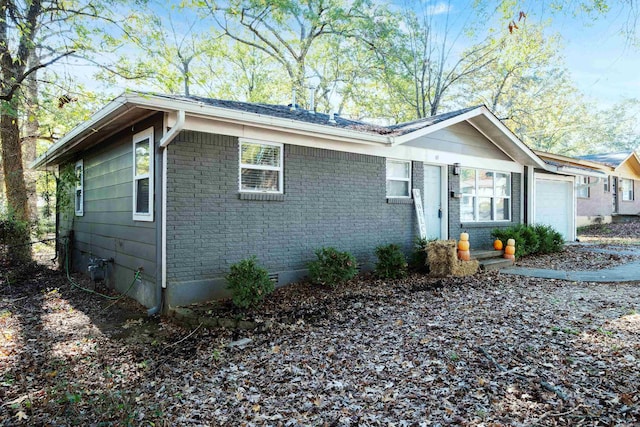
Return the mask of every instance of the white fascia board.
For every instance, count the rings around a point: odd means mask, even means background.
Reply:
[[[535,154],[542,158],[546,158],[559,161],[560,162],[570,162],[579,164],[589,168],[596,169],[601,171],[605,171],[605,169],[613,170],[613,168],[602,163],[581,159],[561,155],[553,153],[545,152],[537,150],[533,150]]]
[[[53,160],[63,153],[62,149],[68,150],[82,141],[84,137],[67,147],[70,142],[79,137],[86,132],[94,133],[98,131],[97,124],[108,118],[107,124],[126,112],[132,107],[126,105],[127,101],[126,95],[121,95],[110,102],[104,107],[91,116],[91,118],[77,126],[70,131],[63,137],[53,144],[47,151],[32,162],[29,167],[33,169],[37,169],[49,161]],[[117,111],[122,109],[122,112]]]
[[[393,145],[400,145],[412,140],[416,139],[429,134],[467,120],[482,114],[482,107],[478,107],[478,108],[457,116],[451,118],[430,126],[425,127],[409,133],[394,138]]]
[[[98,132],[99,128],[115,120],[130,109],[139,108],[168,112],[183,111],[187,114],[254,126],[275,129],[285,129],[295,132],[327,138],[335,138],[356,143],[390,146],[393,140],[393,136],[376,135],[342,128],[338,128],[288,119],[212,106],[191,101],[169,99],[161,97],[136,93],[120,95],[96,113],[89,119],[73,129],[49,148],[46,152],[30,164],[30,168],[37,168],[55,159],[84,140],[89,134]],[[82,136],[85,132],[89,132],[87,136]]]
[[[515,145],[523,152],[538,166],[542,168],[546,168],[546,163],[541,159],[527,146],[516,136],[484,106],[480,107],[430,126],[418,130],[395,138],[392,145],[399,145],[437,131],[473,118],[481,115],[488,119],[491,123]],[[491,139],[490,139],[499,149],[504,150]],[[488,138],[488,135],[482,134]]]
[[[362,132],[347,129],[328,126],[248,112],[213,106],[202,103],[195,103],[191,101],[161,98],[150,95],[135,95],[128,98],[131,103],[144,108],[159,109],[166,111],[184,110],[189,115],[200,116],[206,118],[214,118],[218,120],[234,122],[254,126],[276,129],[284,129],[327,137],[335,137],[348,139],[354,142],[375,143],[383,145],[392,145],[393,137]]]
[[[546,164],[540,157],[536,155],[532,149],[531,149],[525,144],[492,113],[485,107],[483,106],[479,108],[483,110],[483,115],[506,136],[521,150],[539,166],[544,168]]]
[[[557,173],[563,173],[568,175],[583,176],[602,178],[606,177],[608,174],[603,171],[588,171],[583,169],[575,168],[568,166],[557,166]]]

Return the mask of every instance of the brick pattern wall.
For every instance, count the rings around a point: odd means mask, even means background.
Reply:
[[[238,138],[188,131],[183,131],[169,147],[168,163],[167,240],[167,270],[169,283],[219,278],[227,273],[231,264],[253,255],[271,272],[290,271],[304,269],[309,261],[315,259],[314,250],[325,245],[352,252],[361,263],[375,263],[373,251],[379,244],[398,243],[408,252],[417,233],[417,226],[413,204],[391,204],[386,201],[386,171],[384,158],[289,145],[284,146],[284,196],[270,200],[241,200],[238,189]],[[423,189],[423,163],[413,162],[413,187]]]
[[[622,192],[620,192],[620,184],[618,187],[618,214],[627,215],[640,215],[640,180],[633,180],[634,192],[634,200],[630,201],[622,201]]]
[[[577,214],[579,217],[588,216],[609,216],[612,214],[613,200],[613,196],[610,191],[604,191],[604,182],[600,180],[600,182],[589,187],[589,197],[585,198],[577,197]],[[591,178],[595,182],[596,178]]]
[[[511,205],[512,209],[511,214],[512,221],[508,222],[497,222],[461,223],[460,208],[461,199],[451,197],[451,192],[460,193],[460,176],[453,174],[453,167],[449,166],[448,172],[449,186],[449,235],[451,239],[457,239],[461,232],[465,231],[469,233],[469,237],[471,244],[471,249],[491,249],[493,240],[491,236],[491,231],[496,228],[506,228],[514,225],[520,222],[521,214],[521,183],[522,175],[517,173],[511,173]]]

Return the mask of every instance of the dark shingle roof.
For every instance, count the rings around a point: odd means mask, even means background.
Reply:
[[[449,119],[473,110],[481,106],[473,106],[462,109],[416,120],[387,127],[392,129],[402,135],[423,128],[428,127]]]
[[[299,121],[309,123],[329,126],[382,135],[403,135],[424,128],[465,113],[479,107],[471,107],[426,118],[391,126],[382,126],[355,120],[347,119],[335,114],[335,123],[329,123],[330,115],[317,112],[313,113],[300,107],[293,110],[288,106],[214,99],[195,96],[188,96],[157,94],[153,94],[154,96],[177,100],[194,102],[216,107]]]
[[[622,162],[628,158],[631,152],[618,152],[614,153],[605,153],[579,156],[576,158],[602,163],[606,165],[611,166],[615,168],[619,166]]]

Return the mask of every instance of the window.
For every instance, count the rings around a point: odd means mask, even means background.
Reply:
[[[75,216],[83,216],[84,193],[83,188],[84,184],[83,159],[77,161],[74,168],[76,181],[74,202],[75,206]]]
[[[630,179],[620,179],[620,189],[622,193],[622,201],[633,201],[634,199],[634,181]]]
[[[239,190],[242,192],[283,193],[283,145],[277,143],[259,142],[255,141],[241,140],[239,146],[240,153],[239,158]]]
[[[604,192],[610,192],[611,184],[611,176],[608,176],[608,177],[604,179]]]
[[[154,194],[153,189],[153,152],[153,137],[153,128],[150,128],[134,135],[133,140],[133,219],[140,221],[153,221],[153,199]]]
[[[510,173],[506,173],[486,170],[463,168],[460,175],[461,201],[461,222],[506,221],[510,220],[511,177]]]
[[[409,161],[395,160],[387,159],[386,166],[386,192],[387,198],[410,198],[411,194],[411,162]]]
[[[589,177],[583,176],[578,178],[578,184],[576,196],[579,198],[588,198],[590,197],[590,193],[588,185],[590,181]]]

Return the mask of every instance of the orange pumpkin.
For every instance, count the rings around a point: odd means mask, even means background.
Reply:
[[[470,259],[470,251],[466,250],[467,251],[459,250],[458,253],[458,258],[463,261],[469,261]]]
[[[507,242],[507,246],[515,246],[515,240],[513,239],[508,239]]]
[[[511,254],[505,254],[504,257],[505,259],[509,259],[515,261],[515,255]]]
[[[458,240],[464,241],[468,241],[469,239],[469,234],[465,232],[464,232],[460,234],[460,239]]]
[[[515,253],[515,246],[508,245],[505,249],[505,254],[508,255],[514,255]]]
[[[496,239],[493,244],[494,249],[497,250],[502,250],[503,248],[503,244],[501,240],[497,239]]]
[[[458,242],[458,249],[462,251],[469,251],[470,247],[470,243],[469,241],[462,240]]]

